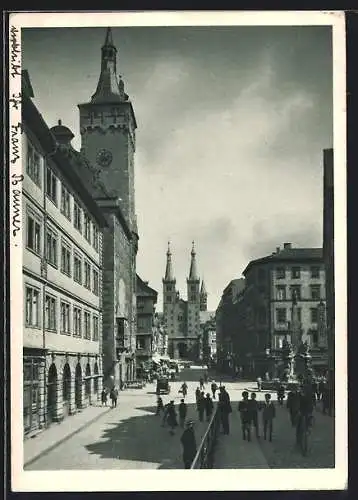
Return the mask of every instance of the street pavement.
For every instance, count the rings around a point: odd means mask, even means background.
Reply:
[[[112,409],[98,408],[99,415],[87,425],[80,424],[77,433],[75,427],[67,440],[64,435],[57,446],[53,441],[53,427],[45,431],[34,440],[39,439],[41,443],[34,452],[35,444],[25,442],[25,470],[60,470],[159,469],[182,469],[182,447],[180,441],[182,431],[178,426],[173,437],[169,432],[169,427],[162,427],[162,418],[155,415],[156,405],[155,382],[142,389],[133,389],[122,391],[119,395],[117,408]],[[188,404],[188,418],[195,420],[195,432],[198,446],[207,428],[207,422],[199,422],[196,410],[195,399],[195,390],[198,384],[196,374],[191,381],[187,380],[188,388],[188,394],[186,400]],[[181,395],[178,391],[183,381],[171,382],[171,394],[162,396],[164,404],[174,399],[176,407],[180,402]],[[65,421],[57,427],[60,434],[61,425],[70,425]],[[47,432],[48,437],[49,450],[46,449]],[[91,411],[91,407],[81,412]],[[182,380],[187,376],[182,374]]]
[[[291,425],[288,411],[285,406],[278,406],[276,394],[271,392],[272,399],[276,407],[276,417],[274,421],[273,442],[263,440],[262,417],[259,413],[260,439],[256,439],[254,429],[251,430],[251,442],[242,439],[241,423],[238,408],[238,402],[241,398],[241,392],[245,389],[251,391],[255,390],[258,401],[263,401],[266,391],[256,393],[256,384],[247,382],[225,383],[231,399],[233,412],[230,416],[230,435],[220,434],[216,448],[214,468],[223,469],[248,468],[329,468],[334,467],[334,419],[322,414],[319,402],[314,413],[314,426],[311,436],[311,448],[309,453],[305,458],[295,446],[295,430]]]
[[[142,469],[183,469],[181,439],[182,430],[177,428],[174,436],[170,436],[168,427],[162,427],[162,417],[155,415],[156,406],[155,383],[140,389],[131,389],[120,392],[117,408],[91,407],[76,415],[67,418],[63,423],[54,425],[34,438],[26,440],[24,444],[24,470],[79,470]],[[323,415],[319,410],[315,411],[315,423],[312,434],[312,448],[308,457],[303,457],[295,448],[295,434],[290,422],[286,407],[277,407],[277,414],[274,424],[273,442],[258,440],[252,434],[252,442],[242,440],[240,419],[237,408],[243,390],[255,391],[257,386],[254,382],[234,381],[228,378],[222,381],[230,395],[233,411],[230,417],[230,436],[220,434],[215,452],[214,468],[301,468],[334,467],[334,419]],[[197,444],[198,446],[207,428],[207,423],[198,421],[195,402],[195,390],[202,372],[195,370],[185,370],[180,375],[181,380],[171,383],[171,394],[162,396],[164,404],[173,399],[177,407],[182,396],[178,391],[183,380],[187,380],[188,388],[188,418],[194,419]],[[259,401],[264,399],[265,390],[256,394]],[[277,406],[276,394],[271,393],[273,400]],[[220,383],[220,378],[216,376],[216,381]]]

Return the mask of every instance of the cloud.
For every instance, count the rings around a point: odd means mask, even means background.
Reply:
[[[185,295],[192,239],[196,241],[199,272],[204,275],[209,295],[209,309],[215,309],[224,288],[231,279],[239,277],[249,260],[271,253],[281,242],[290,241],[298,246],[320,246],[322,237],[322,149],[332,146],[332,67],[330,31],[324,27],[282,27],[130,28],[114,30],[114,37],[119,48],[118,65],[134,107],[138,124],[136,160],[136,203],[140,236],[137,266],[139,272],[159,293],[157,308],[161,308],[162,277],[165,269],[167,241],[172,240],[174,269],[180,290]],[[59,118],[78,135],[72,143],[79,149],[78,103],[88,101],[97,85],[103,30],[23,30],[24,65],[29,69],[38,107],[51,127]],[[55,39],[60,41],[48,49],[48,42]]]

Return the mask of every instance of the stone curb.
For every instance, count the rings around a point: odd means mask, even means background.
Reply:
[[[49,453],[54,449],[78,433],[82,430],[87,426],[90,425],[98,420],[103,416],[107,414],[112,408],[108,406],[107,410],[81,425],[73,431],[54,443],[44,450],[39,453],[23,464],[23,468],[30,465],[36,461],[40,458]]]

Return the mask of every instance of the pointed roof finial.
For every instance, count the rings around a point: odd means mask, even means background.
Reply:
[[[191,262],[189,276],[189,280],[195,280],[195,281],[199,279],[198,276],[196,262],[196,255],[194,245],[194,240],[192,243],[191,258]]]
[[[112,31],[110,27],[108,27],[107,30],[105,39],[104,46],[110,46],[114,47],[113,39],[112,35]]]
[[[175,281],[174,274],[173,276],[173,271],[171,257],[172,256],[170,248],[170,241],[168,241],[167,258],[166,269],[164,281]]]
[[[194,254],[195,256],[195,243],[193,239],[192,244],[192,249],[191,254],[193,255]]]
[[[129,97],[124,90],[124,84],[121,78],[117,73],[117,50],[113,42],[112,32],[111,28],[107,28],[107,30],[104,44],[101,49],[102,53],[101,60],[101,71],[96,90],[91,99],[91,103],[110,103],[123,102],[127,101]]]
[[[202,279],[201,288],[201,292],[200,290],[201,295],[207,295],[206,286],[205,288],[204,278]]]

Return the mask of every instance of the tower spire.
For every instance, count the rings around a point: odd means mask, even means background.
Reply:
[[[200,293],[203,295],[207,295],[206,286],[205,288],[204,277],[202,280]]]
[[[174,275],[173,274],[172,261],[171,259],[172,255],[170,247],[170,243],[168,240],[167,259],[165,276],[164,280],[167,281],[175,281]]]
[[[117,76],[117,49],[113,42],[112,30],[108,26],[106,33],[104,44],[101,49],[101,71],[96,91],[93,95],[91,101],[93,103],[109,103],[122,102],[128,100],[128,96],[124,91],[124,84],[120,77]]]
[[[200,298],[200,310],[203,311],[207,311],[207,293],[204,281],[204,278],[203,278],[201,283]]]
[[[189,275],[189,279],[190,281],[194,281],[198,280],[197,266],[196,263],[196,254],[195,250],[194,241],[192,243],[191,258],[191,262]]]
[[[112,46],[114,47],[112,35],[112,30],[109,26],[107,29],[105,41],[104,46]]]

